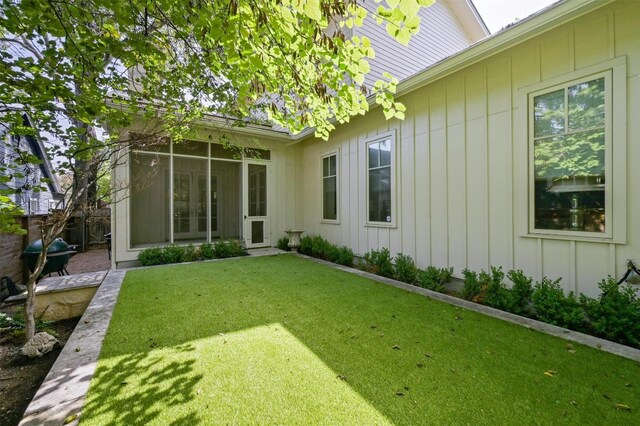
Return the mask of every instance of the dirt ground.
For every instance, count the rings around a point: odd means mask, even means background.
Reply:
[[[40,358],[29,359],[21,355],[19,351],[24,342],[23,330],[0,329],[0,426],[13,426],[19,423],[24,412],[55,361],[62,348],[75,328],[79,318],[67,320],[44,325],[37,331],[45,331],[55,336],[62,344],[52,352]],[[106,249],[96,249],[84,253],[80,253],[72,257],[67,267],[70,274],[101,271],[110,269],[111,265]],[[1,303],[0,311],[14,317],[23,316],[22,305],[8,305]]]

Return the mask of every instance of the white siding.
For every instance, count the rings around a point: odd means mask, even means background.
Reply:
[[[626,271],[626,258],[640,260],[640,221],[635,220],[634,212],[640,211],[640,201],[634,183],[640,182],[640,169],[634,166],[640,153],[640,72],[640,44],[636,25],[640,20],[640,2],[616,2],[534,38],[404,96],[400,99],[408,107],[406,120],[386,122],[379,108],[338,128],[327,142],[313,140],[304,142],[304,229],[309,234],[321,234],[335,243],[349,245],[358,255],[385,246],[395,253],[402,252],[414,256],[420,266],[454,267],[456,277],[465,269],[488,269],[491,265],[520,269],[537,279],[562,277],[564,288],[593,296],[598,293],[597,283],[608,275],[619,277]],[[600,242],[524,237],[522,230],[527,228],[528,158],[527,125],[521,109],[521,88],[623,56],[626,60],[627,118],[626,145],[613,150],[627,149],[626,164],[616,163],[615,168],[626,168],[627,179],[614,183],[615,208],[622,207],[626,233],[624,241]],[[397,131],[396,150],[398,161],[395,183],[398,199],[398,224],[394,229],[366,227],[366,172],[365,139],[390,129]],[[340,225],[320,224],[319,181],[320,154],[341,147],[342,159]]]
[[[413,36],[408,46],[400,50],[400,46],[386,31],[385,23],[378,25],[370,12],[363,26],[354,30],[354,35],[365,35],[370,38],[373,47],[376,53],[376,57],[370,61],[371,72],[364,81],[368,87],[372,87],[374,82],[380,79],[384,71],[390,72],[393,76],[401,80],[422,70],[428,66],[445,58],[467,47],[475,41],[467,33],[446,2],[438,2],[425,9],[421,10],[420,15],[422,19],[419,33]],[[379,4],[372,2],[366,2],[362,5],[370,11],[375,11]]]

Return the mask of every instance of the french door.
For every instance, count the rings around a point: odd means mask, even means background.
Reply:
[[[173,223],[174,241],[181,240],[185,240],[206,239],[207,223],[207,195],[206,174],[198,172],[184,171],[175,170],[173,176]]]

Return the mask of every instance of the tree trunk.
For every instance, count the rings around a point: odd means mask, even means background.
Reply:
[[[35,307],[35,297],[37,280],[43,270],[46,263],[46,259],[47,251],[51,241],[45,241],[45,238],[42,238],[43,245],[43,249],[38,258],[35,269],[29,276],[27,283],[27,297],[25,303],[25,338],[27,342],[35,335],[36,329],[34,313]]]

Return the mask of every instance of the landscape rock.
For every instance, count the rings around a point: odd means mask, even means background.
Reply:
[[[52,351],[59,343],[57,339],[49,334],[45,332],[39,332],[34,335],[34,337],[21,348],[21,353],[25,356],[32,358],[40,357],[47,353]]]

